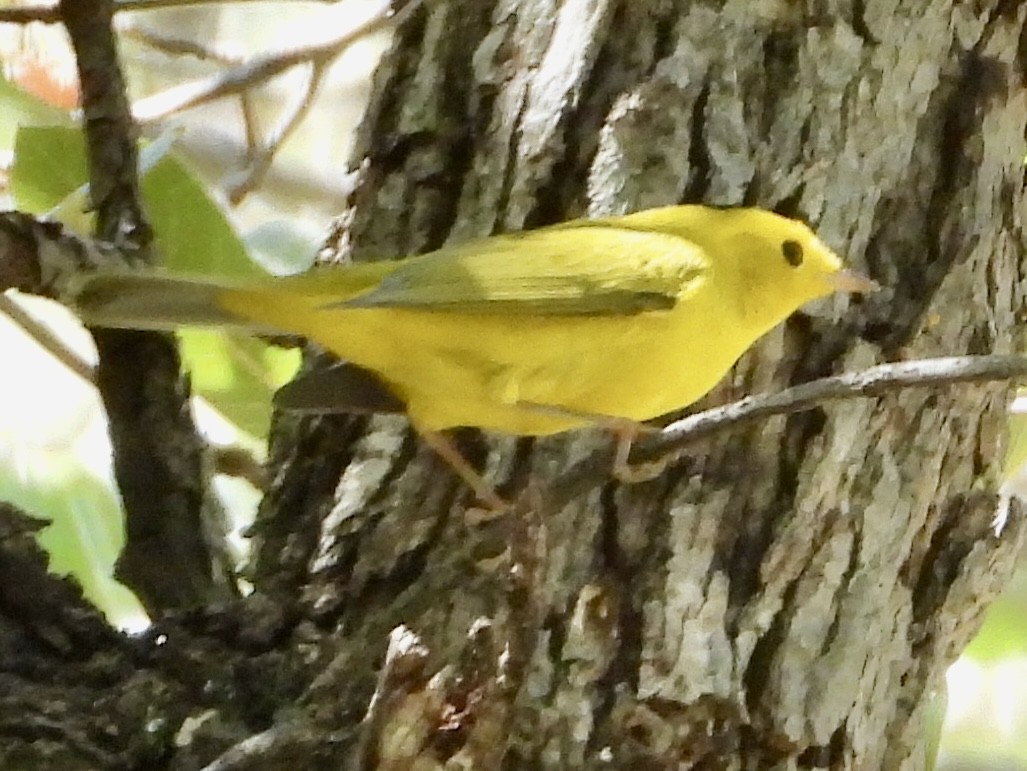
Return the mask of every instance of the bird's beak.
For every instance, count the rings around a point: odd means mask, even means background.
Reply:
[[[867,293],[879,290],[880,286],[877,282],[856,272],[846,269],[842,269],[828,275],[827,282],[832,290],[851,293]]]

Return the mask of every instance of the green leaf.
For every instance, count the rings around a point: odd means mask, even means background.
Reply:
[[[172,154],[162,159],[143,177],[142,190],[147,214],[154,229],[156,241],[164,266],[174,272],[187,272],[203,275],[232,276],[262,275],[262,271],[249,257],[245,246],[220,208],[190,171]]]
[[[164,267],[172,271],[214,276],[263,275],[217,202],[209,195],[200,181],[172,154],[164,154],[144,176],[141,185],[146,214],[155,232],[155,245]],[[254,436],[264,436],[268,430],[271,394],[298,368],[298,353],[273,350],[260,341],[220,332],[191,330],[182,333],[183,357],[193,378],[194,388],[227,417]],[[17,208],[39,214],[56,210],[62,221],[82,233],[90,230],[87,217],[76,218],[77,205],[57,208],[62,201],[75,200],[87,177],[84,142],[78,129],[62,127],[24,127],[18,131],[10,181]]]
[[[40,545],[49,555],[49,571],[61,575],[72,575],[81,585],[84,595],[116,625],[143,613],[139,603],[126,588],[115,581],[112,575],[114,563],[123,543],[121,513],[117,500],[109,489],[85,469],[69,450],[40,449],[25,445],[15,450],[17,462],[0,466],[0,499],[11,502],[23,510],[50,522],[36,537]]]
[[[87,170],[84,144],[80,132],[74,128],[57,126],[35,126],[18,128],[14,148],[14,161],[9,174],[10,188],[17,208],[38,215],[49,211],[87,181]],[[85,220],[78,222],[64,222],[71,228],[81,232]]]
[[[1027,462],[1027,413],[1017,413],[1011,412],[1007,414],[1008,432],[1006,455],[1004,466],[1004,476],[1008,477],[1015,473]]]
[[[89,184],[81,184],[65,197],[53,208],[47,212],[46,216],[71,226],[78,232],[87,233],[91,228],[91,219],[87,213],[90,209]],[[139,154],[139,170],[144,174],[150,171],[168,153],[178,132],[165,130],[155,141],[144,146]],[[84,161],[82,174],[85,174]]]
[[[259,275],[261,271],[249,257],[247,250],[218,204],[209,196],[203,186],[181,161],[171,155],[164,155],[143,177],[141,185],[146,214],[155,232],[155,244],[164,267],[172,271],[231,276]],[[84,141],[80,132],[72,127],[43,127],[22,127],[17,133],[13,166],[10,172],[10,186],[18,208],[37,214],[49,213],[75,192],[88,180]],[[87,220],[77,220],[73,211],[60,211],[62,221],[79,232],[87,232]]]
[[[255,437],[266,437],[269,428],[271,397],[274,391],[290,379],[299,366],[300,355],[298,351],[273,348],[254,338],[219,331],[190,329],[179,333],[183,357],[189,370],[195,391],[201,394],[227,418],[243,430]]]
[[[19,88],[8,80],[0,76],[0,131],[0,149],[7,150],[12,149],[15,139],[16,130],[22,125],[54,125],[67,126],[71,125],[71,117],[63,111],[37,99]]]

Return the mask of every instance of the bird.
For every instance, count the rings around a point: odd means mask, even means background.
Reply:
[[[472,427],[519,436],[544,436],[592,425],[607,427],[618,436],[616,475],[629,478],[626,462],[631,441],[649,420],[685,408],[709,392],[753,343],[807,302],[838,292],[869,292],[876,282],[844,267],[841,259],[804,223],[764,209],[684,204],[601,218],[577,220],[448,245],[431,252],[396,260],[325,266],[296,276],[234,279],[151,271],[91,271],[73,280],[69,303],[89,325],[162,330],[184,325],[216,326],[305,336],[343,360],[338,366],[313,372],[284,387],[275,403],[287,409],[405,413],[417,431],[488,506],[504,508],[504,502],[443,433],[451,428]]]

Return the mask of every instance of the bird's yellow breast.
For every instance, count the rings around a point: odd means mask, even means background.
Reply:
[[[647,312],[625,317],[524,317],[401,309],[325,308],[321,297],[313,300],[298,295],[284,296],[269,307],[269,297],[250,297],[244,292],[228,292],[221,301],[230,310],[243,316],[259,310],[260,319],[306,335],[344,359],[379,373],[407,405],[410,418],[420,429],[432,431],[459,426],[475,426],[517,435],[546,435],[582,426],[606,416],[644,421],[692,403],[714,386],[752,341],[752,331],[732,316],[731,307],[709,305],[706,292],[699,291],[672,310]],[[314,302],[320,307],[298,307]]]
[[[708,392],[752,343],[802,304],[833,291],[828,277],[838,273],[842,262],[803,224],[757,209],[719,210],[701,206],[676,206],[599,220],[570,222],[535,231],[492,237],[384,265],[343,267],[277,283],[260,283],[223,289],[217,301],[229,315],[307,336],[346,360],[378,374],[404,403],[413,422],[424,432],[469,425],[519,435],[547,435],[610,418],[644,421],[689,405]]]

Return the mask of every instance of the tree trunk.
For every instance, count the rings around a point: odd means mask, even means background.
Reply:
[[[484,520],[472,512],[473,497],[399,418],[277,418],[272,447],[272,484],[254,527],[253,596],[163,622],[112,680],[125,695],[143,683],[163,728],[140,742],[174,768],[233,768],[620,768],[923,768],[922,719],[946,668],[976,631],[987,603],[1007,581],[1025,532],[1020,516],[993,534],[1008,387],[968,385],[846,402],[720,434],[692,449],[653,482],[622,487],[604,464],[610,439],[597,431],[531,441],[461,433],[461,446],[516,505],[514,513]],[[361,260],[429,250],[445,241],[682,201],[762,206],[809,220],[826,242],[885,287],[864,301],[839,297],[811,306],[762,340],[708,400],[713,402],[901,358],[1012,351],[1015,321],[1022,315],[1026,5],[1006,2],[701,3],[652,0],[436,0],[406,19],[383,63],[357,146],[354,192],[332,240],[336,257]],[[135,764],[128,719],[113,743]]]

